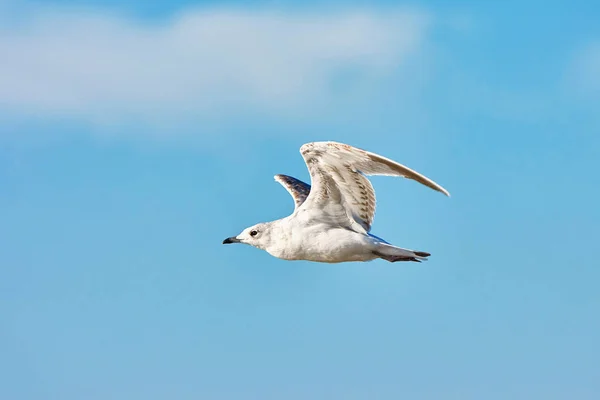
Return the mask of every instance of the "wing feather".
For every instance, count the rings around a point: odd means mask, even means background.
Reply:
[[[300,151],[307,165],[311,176],[312,189],[302,208],[316,207],[320,208],[335,218],[347,218],[350,227],[368,232],[372,224],[376,207],[376,200],[374,190],[366,175],[375,175],[399,176],[414,180],[437,191],[449,196],[448,191],[430,179],[403,165],[382,156],[344,144],[335,142],[312,142],[302,146]],[[338,202],[342,207],[336,206],[332,202]]]
[[[309,195],[311,187],[310,185],[297,179],[290,176],[285,175],[281,174],[274,175],[274,179],[278,182],[289,192],[293,199],[295,204],[295,209],[297,209],[306,199]]]

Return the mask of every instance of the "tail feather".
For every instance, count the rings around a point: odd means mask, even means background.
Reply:
[[[409,261],[416,262],[427,261],[427,259],[431,254],[426,252],[409,250],[387,244],[379,243],[376,250],[374,252],[375,255],[390,262]]]
[[[414,251],[415,254],[420,257],[428,257],[432,254],[426,252],[418,251]]]

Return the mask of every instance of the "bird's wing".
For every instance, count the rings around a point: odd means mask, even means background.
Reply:
[[[301,147],[300,151],[306,163],[311,176],[312,189],[307,199],[296,211],[318,209],[325,215],[329,216],[330,222],[345,223],[350,227],[357,230],[369,231],[374,217],[376,205],[375,192],[370,182],[365,175],[376,175],[399,176],[412,179],[442,193],[449,196],[448,192],[442,187],[426,177],[396,162],[376,154],[344,144],[333,142],[315,142],[305,144]]]
[[[306,183],[299,180],[290,176],[285,175],[281,174],[274,175],[274,179],[278,182],[289,192],[293,199],[295,203],[295,209],[297,209],[306,199],[309,195],[311,188],[311,186]]]

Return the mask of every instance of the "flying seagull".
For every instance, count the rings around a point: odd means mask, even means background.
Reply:
[[[370,233],[376,207],[375,192],[366,175],[400,176],[411,179],[449,196],[445,189],[426,177],[400,164],[379,155],[345,144],[334,142],[311,142],[303,145],[299,150],[310,172],[312,186],[290,176],[278,174],[274,177],[293,197],[295,208],[292,214],[282,219],[258,224],[245,229],[239,235],[225,239],[222,244],[244,243],[266,251],[273,256],[285,260],[304,260],[327,263],[336,263],[354,261],[369,261],[379,258],[392,262],[426,260],[430,253],[397,247]]]

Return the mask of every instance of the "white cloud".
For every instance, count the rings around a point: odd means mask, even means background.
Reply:
[[[325,98],[324,103],[336,96],[332,83],[350,70],[357,79],[378,81],[395,72],[407,57],[421,48],[427,28],[427,15],[411,10],[378,13],[368,11],[315,13],[297,12],[255,11],[228,9],[205,9],[185,11],[173,19],[159,23],[138,20],[95,12],[69,11],[38,11],[13,21],[0,30],[0,110],[52,117],[78,117],[96,121],[130,119],[151,119],[158,116],[181,117],[228,112],[232,109],[267,111],[285,111],[313,107]]]

